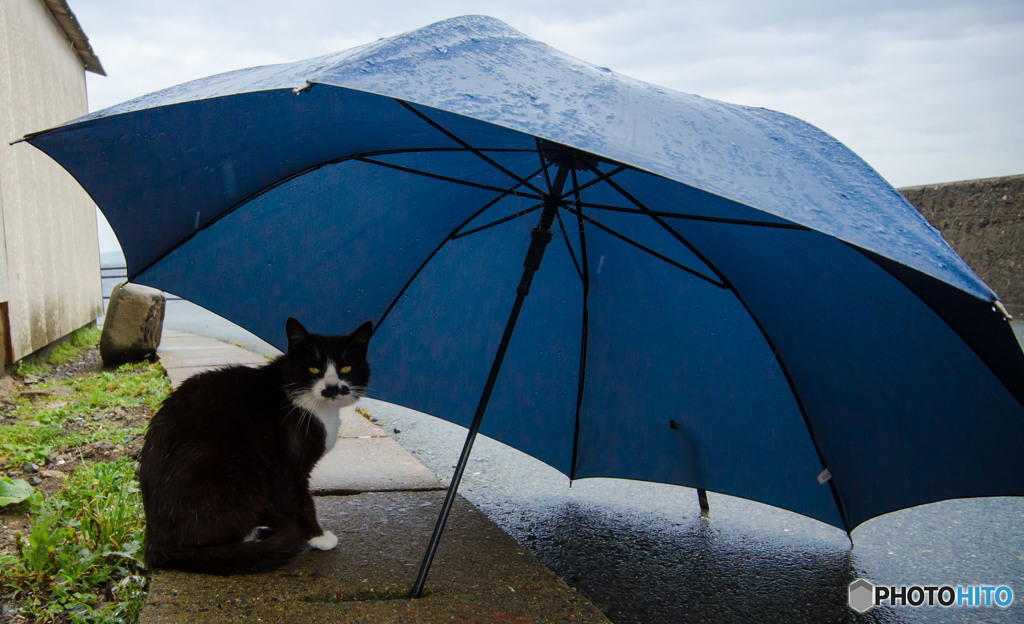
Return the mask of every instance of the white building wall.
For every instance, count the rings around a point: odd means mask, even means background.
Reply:
[[[83,64],[42,0],[0,0],[0,215],[0,245],[5,253],[0,258],[0,314],[6,302],[8,333],[7,363],[13,362],[95,320],[102,312],[95,205],[69,174],[43,154],[27,144],[8,145],[28,133],[51,127],[87,113],[86,85]]]

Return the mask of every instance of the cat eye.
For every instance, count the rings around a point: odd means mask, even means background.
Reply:
[[[314,374],[318,374],[321,372],[319,368],[313,367],[311,367],[308,369],[310,373]]]
[[[350,372],[351,372],[352,368],[351,366],[343,366],[340,370],[341,375],[342,374],[346,374]]]

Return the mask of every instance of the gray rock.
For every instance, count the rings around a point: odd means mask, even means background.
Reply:
[[[121,283],[114,287],[109,302],[100,341],[100,354],[105,366],[116,366],[126,363],[154,359],[160,343],[165,309],[165,298],[161,291],[144,286],[128,283]]]

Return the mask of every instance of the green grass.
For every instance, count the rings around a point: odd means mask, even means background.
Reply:
[[[46,500],[38,492],[27,501],[33,528],[19,543],[17,555],[0,555],[0,580],[6,593],[14,591],[22,613],[45,621],[61,617],[80,622],[113,622],[136,621],[145,599],[141,554],[144,529],[141,497],[134,477],[135,463],[128,457],[115,462],[82,466],[70,477],[62,490]]]
[[[56,383],[51,385],[71,389],[71,394],[42,396],[32,401],[22,398],[18,400],[19,405],[14,414],[17,418],[16,423],[0,427],[0,466],[19,466],[29,462],[40,463],[53,454],[105,439],[115,443],[123,443],[144,433],[144,428],[126,428],[110,419],[111,412],[143,407],[154,413],[169,391],[170,382],[157,364],[142,363],[124,365],[115,372],[106,371]]]
[[[102,333],[102,329],[95,326],[82,328],[73,333],[71,339],[72,345],[80,349],[90,348],[98,345]]]

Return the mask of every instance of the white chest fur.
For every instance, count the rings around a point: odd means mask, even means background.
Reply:
[[[331,450],[337,441],[340,422],[340,408],[336,406],[328,406],[324,405],[312,413],[323,423],[326,432],[325,443],[325,453]]]

